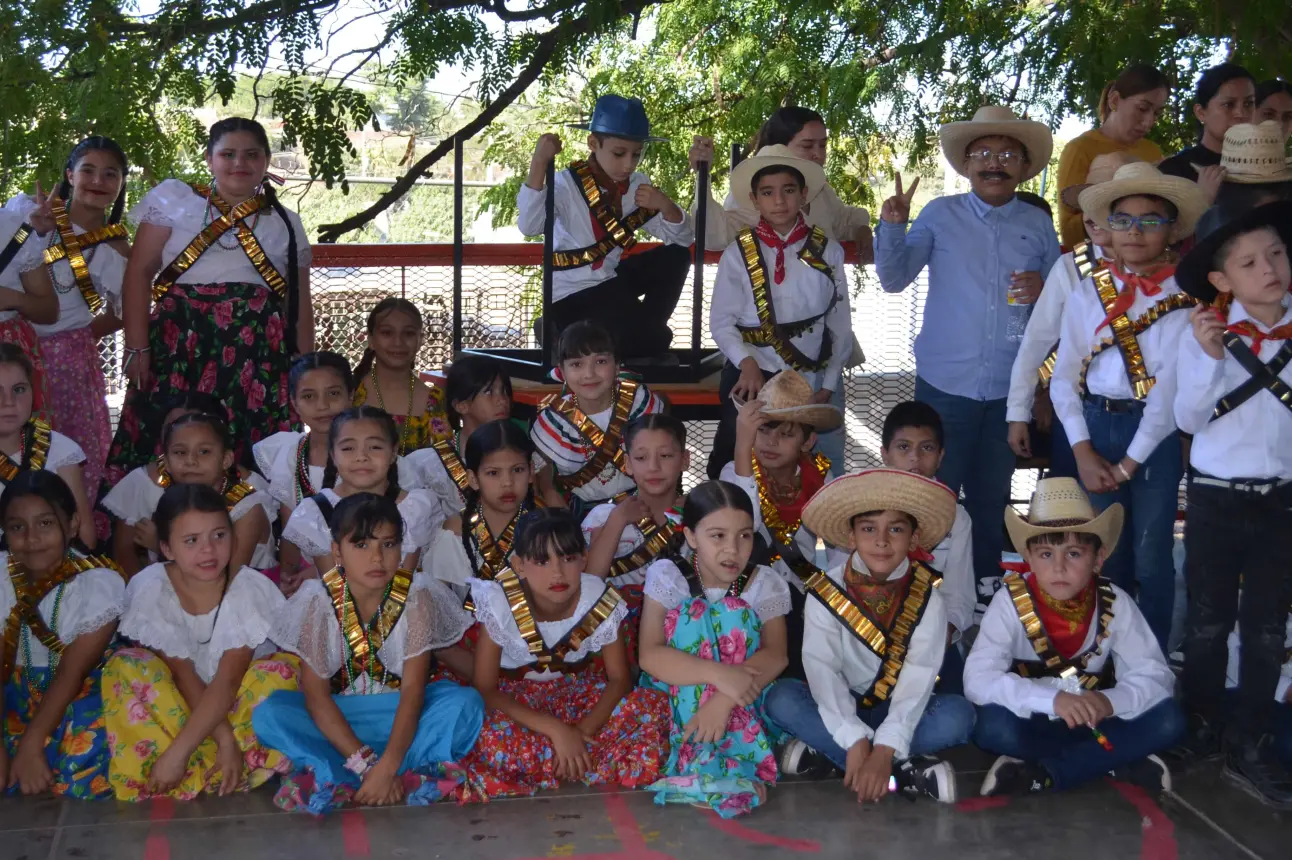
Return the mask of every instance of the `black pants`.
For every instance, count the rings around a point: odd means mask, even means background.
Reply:
[[[734,452],[738,411],[736,404],[731,400],[730,393],[740,379],[740,369],[727,360],[724,364],[719,381],[720,421],[714,437],[707,465],[707,474],[710,479],[717,480],[723,467],[734,459]],[[763,370],[764,381],[769,380],[776,374]]]
[[[1246,743],[1274,730],[1274,695],[1285,656],[1286,623],[1292,600],[1292,484],[1263,495],[1190,483],[1188,488],[1185,542],[1186,555],[1185,572],[1189,595],[1185,638],[1182,688],[1185,710],[1205,717],[1213,727],[1226,723],[1225,685],[1228,656],[1227,639],[1237,620],[1241,639],[1240,684],[1226,733],[1231,742]]]
[[[691,262],[690,248],[676,245],[662,245],[652,250],[621,259],[614,277],[600,284],[580,291],[553,303],[550,311],[557,336],[568,326],[581,320],[594,320],[605,326],[615,337],[620,360],[658,355],[669,350],[673,334],[668,322],[679,300]]]

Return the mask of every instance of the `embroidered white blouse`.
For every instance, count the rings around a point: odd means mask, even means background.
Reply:
[[[431,490],[439,501],[443,511],[460,511],[465,501],[456,482],[452,479],[439,454],[434,448],[428,447],[413,451],[401,458],[403,464],[407,464],[411,483],[407,485]],[[401,473],[401,486],[405,485]]]
[[[397,502],[404,526],[402,549],[404,555],[423,551],[429,547],[445,517],[436,498],[427,490],[413,489],[407,491],[403,500]],[[307,557],[312,558],[330,553],[332,544],[331,530],[313,497],[302,501],[293,511],[282,533],[282,538],[296,545]],[[335,506],[341,501],[341,497],[334,489],[325,489],[320,492]]]
[[[584,519],[581,526],[586,542],[590,544],[595,530],[604,528],[616,505],[611,502],[607,502],[592,509]],[[629,556],[646,542],[645,536],[636,523],[630,523],[622,530],[615,553],[615,559]],[[646,581],[648,564],[619,575],[607,579],[615,587],[626,585],[640,585]],[[677,541],[681,541],[680,516],[669,514],[669,520],[678,528],[675,535]]]
[[[108,568],[95,568],[80,573],[64,585],[62,599],[58,600],[58,588],[52,590],[37,604],[40,615],[64,645],[68,645],[79,636],[96,631],[121,617],[125,609],[126,583],[121,574]],[[7,573],[10,553],[0,551],[0,619],[8,619],[17,601],[16,593]],[[34,668],[44,668],[50,665],[50,652],[36,636],[30,636],[29,641],[32,664]],[[18,646],[13,665],[24,665],[26,660],[22,648]],[[57,623],[54,623],[54,609],[57,602],[59,609]]]
[[[256,443],[252,448],[258,469],[268,481],[267,492],[274,500],[290,509],[297,505],[297,459],[299,442],[307,433],[300,431],[280,431]],[[397,461],[398,477],[401,489],[407,490],[427,487],[424,475],[404,457],[398,457]],[[325,466],[307,465],[308,477],[312,487],[321,489],[325,478]],[[336,484],[342,483],[338,476]]]
[[[80,446],[70,438],[56,431],[51,431],[49,449],[43,470],[55,472],[64,467],[80,464],[86,462],[86,456]],[[6,454],[15,465],[21,465],[23,461],[23,451]],[[7,486],[4,482],[0,481],[0,496],[2,496]],[[4,529],[0,529],[1,537]]]
[[[0,287],[25,292],[20,275],[33,270],[43,265],[44,241],[33,233],[28,237],[12,260],[0,273]],[[15,212],[0,209],[0,251],[4,250],[24,223],[24,218]],[[0,322],[11,320],[18,316],[17,310],[0,311]]]
[[[739,599],[749,604],[762,623],[786,615],[792,610],[789,586],[770,567],[758,566],[748,582]],[[644,594],[669,611],[691,599],[690,587],[685,577],[672,559],[662,558],[653,562],[647,567]],[[724,599],[728,588],[704,588],[706,599],[711,603]]]

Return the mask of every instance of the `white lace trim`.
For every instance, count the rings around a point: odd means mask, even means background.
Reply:
[[[321,678],[331,678],[341,667],[344,656],[343,631],[334,613],[330,596],[320,580],[310,579],[304,582],[276,615],[270,631],[270,638],[282,648],[297,655]]]
[[[74,441],[68,437],[56,431],[51,432],[50,448],[45,468],[49,471],[56,471],[61,468],[86,462],[86,456],[82,448]]]
[[[428,576],[415,576],[407,607],[391,638],[395,639],[400,625],[405,627],[403,647],[397,650],[402,652],[401,662],[431,651],[450,647],[458,642],[474,622],[474,618],[464,610],[447,586]],[[399,667],[386,666],[391,672],[399,672]]]
[[[647,566],[644,595],[658,603],[666,610],[670,610],[680,604],[690,596],[690,592],[682,575],[674,562],[670,559],[658,559]]]
[[[75,625],[61,624],[58,633],[60,640],[67,644],[79,636],[96,631],[120,618],[123,610],[123,604],[119,602],[105,607],[100,607],[97,613],[81,617]]]
[[[495,582],[476,579],[471,582],[472,596],[476,606],[476,620],[483,624],[490,637],[503,651],[503,667],[509,669],[519,668],[536,662],[518,628],[501,585]],[[607,587],[603,580],[585,573],[581,579],[580,599],[570,618],[555,622],[538,622],[537,628],[545,644],[549,647],[558,642],[583,619],[586,614],[600,599]],[[566,657],[567,662],[573,663],[613,642],[627,613],[627,604],[621,601],[594,633],[585,640],[577,651],[570,652]]]
[[[231,519],[236,522],[249,513],[257,506],[263,508],[271,526],[278,518],[278,507],[268,493],[259,489],[249,494],[236,504],[230,512]]]
[[[325,555],[331,551],[331,535],[321,512],[312,498],[306,498],[293,510],[283,531],[282,538],[294,544],[311,560],[316,556]],[[335,505],[340,497],[333,490],[322,490],[323,494]]]
[[[409,483],[405,483],[405,471],[401,468],[400,481],[402,489],[422,488],[430,491],[438,501],[441,508],[445,511],[460,511],[465,501],[456,484],[448,473],[437,451],[429,447],[410,453],[401,459],[401,466],[407,465]]]
[[[148,471],[149,466],[141,466],[131,471],[103,497],[102,506],[115,517],[130,526],[134,526],[141,520],[150,519],[163,492],[152,480]]]

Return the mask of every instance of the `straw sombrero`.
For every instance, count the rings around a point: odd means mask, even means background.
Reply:
[[[1112,203],[1128,196],[1145,195],[1160,197],[1170,201],[1178,210],[1176,221],[1171,227],[1170,240],[1173,244],[1193,234],[1198,220],[1210,204],[1206,195],[1195,182],[1180,177],[1163,174],[1153,165],[1137,161],[1119,168],[1111,180],[1091,186],[1079,195],[1079,207],[1087,217],[1102,225],[1107,224]]]
[[[821,432],[827,432],[838,428],[842,423],[842,414],[838,408],[829,404],[815,404],[810,401],[814,392],[812,387],[802,375],[796,371],[786,369],[764,384],[757,397],[763,404],[760,413],[775,421],[782,421],[808,425]]]
[[[823,168],[814,162],[795,156],[788,146],[778,144],[763,147],[753,156],[746,159],[731,170],[729,183],[733,198],[742,209],[753,209],[753,204],[750,199],[751,185],[754,176],[758,171],[771,166],[785,166],[795,169],[803,176],[806,186],[806,200],[811,202],[826,184],[826,176]]]
[[[1105,554],[1112,554],[1122,530],[1124,515],[1123,507],[1116,502],[1097,516],[1087,495],[1075,478],[1060,477],[1039,480],[1031,500],[1028,518],[1021,517],[1011,506],[1005,509],[1005,526],[1016,551],[1022,552],[1028,540],[1038,535],[1056,533],[1086,533],[1098,536]]]
[[[838,478],[817,491],[803,508],[802,521],[814,534],[839,547],[848,547],[852,529],[851,520],[859,514],[879,510],[897,510],[911,515],[917,520],[920,547],[930,551],[941,542],[954,524],[957,504],[956,495],[944,484],[911,472],[885,468],[867,470]]]
[[[1053,148],[1053,137],[1049,128],[1043,123],[1019,118],[1009,107],[990,105],[978,108],[972,120],[948,123],[940,127],[939,136],[944,157],[957,173],[967,177],[964,167],[967,146],[977,139],[990,136],[1002,136],[1017,139],[1027,149],[1028,165],[1022,176],[1023,181],[1033,178],[1043,172],[1049,163]]]
[[[1219,292],[1207,276],[1217,270],[1216,257],[1220,249],[1233,238],[1263,227],[1273,227],[1287,245],[1292,246],[1292,201],[1277,201],[1246,210],[1235,204],[1213,206],[1204,213],[1197,226],[1196,243],[1178,263],[1175,276],[1177,283],[1184,292],[1207,304],[1212,304]]]
[[[1254,184],[1292,181],[1292,164],[1286,155],[1286,137],[1277,121],[1268,120],[1258,125],[1241,123],[1230,128],[1225,133],[1220,164],[1226,171],[1223,181],[1241,184]],[[1201,169],[1200,165],[1192,165],[1197,169]]]
[[[1060,200],[1071,209],[1079,209],[1079,195],[1093,185],[1112,180],[1117,170],[1126,165],[1143,160],[1127,151],[1099,154],[1091,161],[1084,183],[1068,186],[1060,192]]]

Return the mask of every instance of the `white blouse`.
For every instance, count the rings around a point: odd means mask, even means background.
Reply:
[[[404,499],[397,504],[403,520],[404,532],[402,551],[404,555],[424,551],[431,544],[437,530],[443,524],[445,517],[436,498],[428,490],[414,489],[407,491]],[[309,559],[331,553],[332,539],[330,527],[313,498],[307,498],[300,503],[292,513],[283,531],[282,538],[296,545]],[[320,492],[336,507],[342,498],[334,489],[325,489]]]
[[[297,504],[296,472],[299,441],[307,434],[301,431],[281,431],[253,444],[253,454],[258,468],[268,481],[268,493],[273,499],[292,510]],[[427,487],[423,473],[404,457],[398,457],[397,461],[398,477],[401,489],[407,490]],[[324,466],[307,465],[310,484],[316,488],[322,488],[326,471]],[[456,503],[450,510],[456,510],[460,504]],[[338,475],[336,485],[342,483]]]
[[[759,565],[751,577],[739,599],[749,604],[762,623],[788,614],[791,610],[791,599],[789,585],[771,568]],[[691,599],[690,587],[685,577],[672,559],[662,558],[653,562],[646,568],[645,595],[669,611],[683,604]],[[723,599],[728,589],[724,587],[704,589],[706,599],[711,603]]]
[[[40,267],[43,263],[44,242],[33,233],[27,238],[14,258],[0,273],[0,287],[25,292],[20,275]],[[6,209],[0,211],[0,252],[6,248],[16,233],[25,223],[23,216]],[[17,310],[0,311],[0,322],[8,321],[18,316]]]
[[[582,529],[586,541],[590,546],[595,530],[605,527],[616,506],[613,502],[607,502],[592,509],[583,520]],[[636,523],[630,523],[622,530],[615,552],[615,559],[629,556],[646,542],[645,536]],[[607,579],[611,584],[617,587],[625,585],[640,585],[646,581],[647,565]],[[680,518],[669,517],[676,525],[680,525]],[[681,539],[680,528],[676,533],[677,539]]]
[[[208,210],[206,198],[196,194],[188,184],[176,179],[168,179],[155,186],[126,216],[133,225],[151,224],[171,229],[162,253],[163,265],[169,265],[211,221],[220,216],[214,209]],[[217,240],[177,281],[188,284],[219,283],[265,283],[239,243],[228,249]],[[289,228],[275,210],[268,209],[246,219],[263,250],[276,269],[285,276],[287,271]],[[307,268],[312,260],[312,250],[299,216],[290,210],[285,210],[296,237],[298,267]]]
[[[470,594],[470,583],[475,578],[477,567],[464,548],[461,537],[448,529],[440,528],[436,532],[424,557],[421,569],[450,588],[462,601]]]
[[[44,467],[45,471],[57,472],[61,468],[86,462],[86,457],[81,447],[71,439],[56,431],[51,431],[50,440],[50,446]],[[7,455],[12,463],[19,466],[23,461],[23,453],[20,451]],[[0,496],[2,496],[7,486],[4,482],[0,480]],[[4,529],[0,529],[1,537]]]
[[[126,590],[126,607],[119,630],[122,636],[174,659],[191,660],[204,683],[210,683],[225,652],[240,648],[251,648],[258,657],[274,651],[268,637],[274,615],[286,602],[276,585],[259,571],[244,566],[232,579],[220,606],[202,615],[191,615],[184,610],[163,563],[156,563],[142,570],[131,579]]]
[[[460,511],[465,501],[457,484],[449,474],[438,452],[434,448],[428,447],[414,451],[401,458],[403,464],[407,464],[412,482],[407,485],[431,490],[440,502],[444,511]],[[401,470],[401,486],[405,486],[403,473]]]
[[[390,675],[400,676],[406,660],[456,644],[473,623],[472,617],[443,585],[428,577],[415,577],[402,614],[378,651],[378,657]],[[308,579],[277,612],[269,637],[282,648],[297,655],[320,677],[330,679],[342,670],[348,647],[330,595],[320,579]],[[343,694],[381,693],[389,690],[363,672]]]
[[[476,610],[476,620],[482,624],[489,638],[502,649],[501,665],[503,669],[517,669],[537,662],[520,632],[502,585],[494,581],[476,579],[471,582],[471,591]],[[569,618],[559,621],[535,623],[543,641],[549,648],[557,644],[575,627],[579,624],[600,599],[609,586],[599,577],[585,573],[581,575],[579,600]],[[565,656],[565,663],[576,663],[618,639],[620,626],[627,614],[627,605],[622,600],[611,613],[579,647]],[[533,680],[549,680],[558,677],[559,672],[535,672],[526,675]]]
[[[96,631],[121,617],[125,608],[126,586],[123,576],[118,572],[105,568],[95,568],[80,573],[64,585],[62,601],[58,601],[58,588],[52,590],[38,603],[38,612],[65,646],[69,646],[79,636]],[[0,575],[0,619],[7,619],[18,601],[13,584],[7,575]],[[49,650],[34,635],[29,637],[32,666],[36,668],[49,667]],[[9,553],[0,551],[0,573],[8,569]],[[18,645],[13,665],[24,665],[25,659],[23,649]],[[54,609],[57,602],[59,609],[57,623],[54,623]]]

